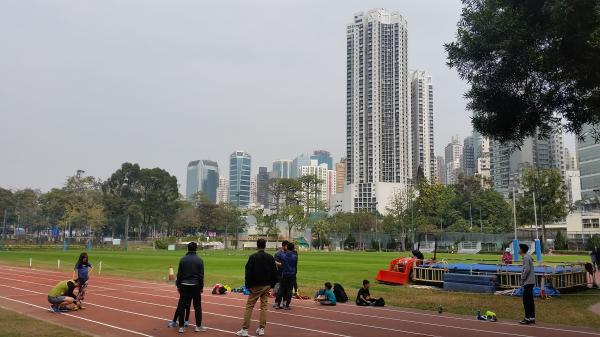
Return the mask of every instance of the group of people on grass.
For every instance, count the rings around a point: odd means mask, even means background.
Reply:
[[[298,261],[298,256],[293,243],[283,242],[281,249],[273,256],[265,252],[266,242],[263,238],[257,241],[257,252],[249,256],[245,269],[245,285],[249,290],[241,329],[235,334],[244,337],[249,336],[250,321],[255,304],[260,300],[260,312],[259,325],[255,335],[264,336],[267,322],[268,299],[272,289],[276,289],[275,308],[289,310],[293,291],[298,289],[296,278]],[[204,288],[204,262],[197,254],[198,243],[190,242],[187,247],[189,252],[180,259],[177,273],[176,284],[179,295],[179,301],[172,321],[168,322],[169,327],[179,327],[178,333],[183,333],[189,324],[190,309],[193,304],[196,322],[194,332],[202,332],[207,330],[202,324],[201,294]],[[92,266],[86,253],[81,253],[74,269],[72,279],[59,282],[47,295],[53,312],[84,309],[83,301]],[[521,277],[521,285],[523,289],[523,301],[525,316],[520,324],[535,324],[535,309],[533,291],[536,279],[533,260],[529,252],[529,245],[519,244],[519,253],[523,259],[523,269]],[[358,292],[355,303],[359,306],[380,306],[384,304],[384,299],[371,297],[369,280],[363,280],[362,286]],[[338,302],[331,282],[326,282],[321,290],[315,296],[314,300],[325,306],[335,306]]]

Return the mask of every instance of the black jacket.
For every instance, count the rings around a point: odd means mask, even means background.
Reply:
[[[245,284],[247,288],[262,286],[269,286],[273,287],[277,281],[277,272],[274,257],[262,250],[260,250],[250,256],[245,267]]]
[[[183,284],[192,285],[199,285],[202,289],[204,286],[204,267],[203,260],[194,252],[188,252],[185,256],[180,259],[177,275],[176,286],[179,287]]]

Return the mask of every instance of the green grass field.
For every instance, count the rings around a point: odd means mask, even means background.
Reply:
[[[301,293],[312,295],[325,281],[341,283],[346,289],[349,296],[353,299],[363,279],[374,280],[378,270],[386,268],[392,258],[398,257],[398,253],[354,252],[300,252],[298,280]],[[494,310],[502,320],[514,320],[522,318],[522,310],[521,299],[504,296],[454,293],[436,290],[372,284],[372,295],[385,297],[387,304],[429,310],[435,310],[440,303],[447,312],[474,315],[477,309]],[[102,260],[102,275],[124,276],[157,281],[166,281],[169,265],[176,266],[184,251],[133,251],[127,252],[92,250],[90,254],[90,261],[97,267]],[[571,294],[566,294],[558,298],[536,302],[539,321],[544,322],[595,327],[600,329],[600,317],[588,310],[589,306],[600,301],[600,291],[588,290]],[[199,254],[205,260],[206,284],[223,283],[236,287],[243,283],[243,268],[250,251],[204,251]],[[61,260],[62,270],[70,270],[76,261],[79,252],[73,251],[65,252],[54,250],[39,250],[35,251],[0,251],[0,263],[27,266],[31,257],[35,268],[57,269],[57,259]],[[438,259],[446,259],[452,262],[468,262],[483,261],[489,263],[500,262],[500,255],[460,255],[438,254]],[[587,256],[548,256],[546,263],[558,263],[587,261]]]
[[[51,323],[41,320],[36,319],[4,309],[0,308],[0,336],[5,337],[27,337],[31,336],[42,337],[89,337],[89,335]]]

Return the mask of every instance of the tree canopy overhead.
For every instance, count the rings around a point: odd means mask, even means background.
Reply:
[[[477,131],[498,141],[520,143],[529,136],[548,136],[557,125],[564,124],[565,130],[581,136],[583,124],[600,124],[600,2],[596,0],[463,0],[463,8],[456,36],[456,41],[446,44],[448,65],[458,71],[459,76],[471,85],[465,95],[468,100],[468,109],[473,111],[472,123]],[[592,138],[600,139],[600,126],[593,131]]]

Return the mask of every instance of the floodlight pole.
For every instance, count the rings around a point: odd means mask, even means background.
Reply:
[[[513,215],[514,233],[514,239],[517,240],[517,229],[516,212],[516,208],[515,193],[514,184],[512,187],[513,211]]]
[[[538,225],[537,220],[537,212],[535,196],[535,191],[533,191],[532,195],[533,199],[534,215],[534,219],[536,234],[536,239],[539,239]]]

